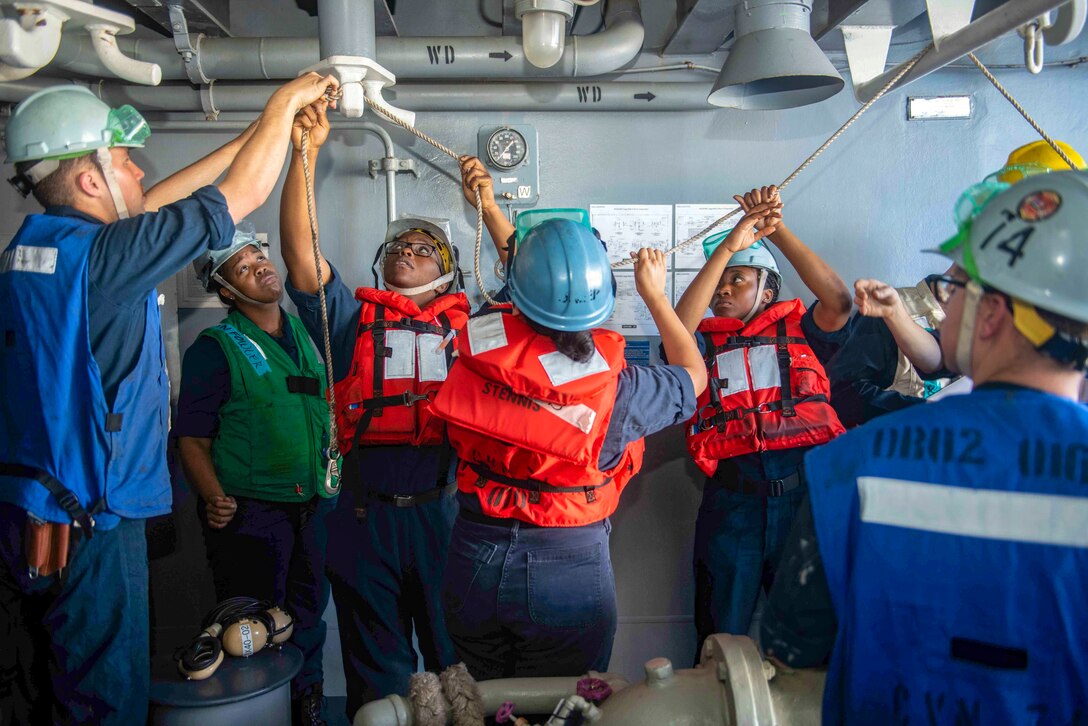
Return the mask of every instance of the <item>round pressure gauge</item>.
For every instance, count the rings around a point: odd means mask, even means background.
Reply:
[[[506,127],[495,130],[488,139],[486,149],[488,162],[495,167],[501,169],[511,169],[521,164],[526,159],[527,151],[527,143],[525,138],[519,131]]]

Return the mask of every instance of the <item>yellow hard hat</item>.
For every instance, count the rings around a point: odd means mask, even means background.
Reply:
[[[1027,175],[1023,170],[1016,167],[1038,167],[1042,169],[1058,171],[1069,170],[1069,166],[1054,150],[1046,141],[1039,140],[1020,147],[1011,152],[1006,163],[1006,168],[998,175],[998,180],[1005,183],[1015,183]],[[1086,165],[1084,160],[1078,152],[1067,143],[1060,141],[1054,141],[1057,145],[1079,169],[1085,169]]]

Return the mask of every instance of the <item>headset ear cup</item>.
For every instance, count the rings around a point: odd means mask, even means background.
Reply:
[[[248,617],[241,617],[225,627],[222,636],[223,649],[229,654],[236,657],[249,657],[260,651],[268,642],[268,626],[258,618]]]
[[[187,646],[178,650],[174,655],[179,673],[188,680],[203,680],[213,675],[224,659],[223,649],[218,636],[219,630],[217,624],[200,634]]]
[[[289,613],[278,606],[274,606],[267,610],[266,614],[271,624],[270,631],[272,644],[281,644],[287,641],[291,636],[293,632],[293,618]]]

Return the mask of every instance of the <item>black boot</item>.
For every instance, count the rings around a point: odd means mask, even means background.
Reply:
[[[292,726],[327,726],[323,716],[325,701],[323,695],[322,684],[318,683],[308,688],[296,697],[292,702]]]

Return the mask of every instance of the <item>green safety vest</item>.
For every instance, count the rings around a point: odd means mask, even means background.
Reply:
[[[219,324],[201,333],[217,341],[225,353],[230,369],[230,398],[219,410],[219,431],[212,444],[212,457],[217,476],[226,494],[272,501],[307,501],[316,494],[324,495],[325,461],[321,451],[328,446],[329,421],[323,368],[298,318],[285,312],[285,334],[293,335],[301,365],[297,365],[277,342],[236,309]]]

